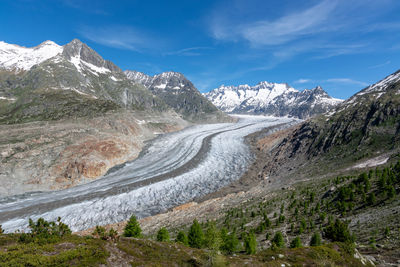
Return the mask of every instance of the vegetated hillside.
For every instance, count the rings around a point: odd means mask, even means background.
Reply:
[[[246,114],[261,114],[275,116],[289,116],[303,119],[327,112],[332,110],[344,100],[332,98],[319,86],[310,90],[299,91],[286,84],[261,82],[254,86],[245,85],[233,86],[222,86],[204,94],[211,102],[223,111],[231,113]]]
[[[127,77],[136,83],[144,85],[147,88],[155,95],[162,99],[167,104],[171,107],[179,114],[181,114],[184,119],[195,122],[197,121],[212,122],[229,122],[233,120],[228,116],[219,110],[206,98],[200,93],[197,89],[183,74],[175,72],[166,72],[153,76],[149,76],[143,73],[135,71],[128,71],[130,70],[124,72],[127,76]]]
[[[354,249],[349,244],[341,243],[336,243],[307,247],[300,247],[289,249],[277,246],[272,249],[264,250],[257,253],[256,248],[247,242],[243,251],[237,239],[232,239],[232,234],[216,232],[211,223],[204,235],[201,228],[194,229],[193,224],[187,239],[183,232],[173,242],[169,237],[169,233],[165,228],[158,231],[156,241],[150,240],[140,234],[140,227],[133,216],[133,223],[125,227],[124,237],[120,237],[114,229],[107,231],[102,227],[96,227],[92,234],[83,237],[71,235],[69,228],[59,220],[55,222],[48,222],[40,218],[36,221],[30,221],[31,233],[0,234],[0,266],[124,266],[242,266],[247,265],[251,266],[314,265],[355,266],[373,266],[365,259],[356,258],[353,254]],[[356,252],[357,257],[361,256]]]
[[[278,174],[278,170],[293,169],[306,164],[313,167],[312,171],[320,174],[340,168],[349,167],[357,162],[387,154],[387,158],[399,152],[400,138],[400,72],[396,72],[379,82],[364,89],[337,107],[337,111],[317,117],[304,123],[297,127],[285,137],[283,141],[269,152],[272,160],[265,165],[271,174]]]

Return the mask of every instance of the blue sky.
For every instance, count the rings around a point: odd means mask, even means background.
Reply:
[[[313,88],[319,84],[334,97],[347,98],[366,86],[379,80],[400,68],[400,1],[396,0],[281,0],[277,1],[259,0],[216,0],[157,1],[51,0],[0,0],[0,15],[2,22],[0,29],[0,40],[25,46],[35,46],[46,40],[52,40],[62,45],[76,38],[86,43],[107,59],[111,60],[123,69],[138,70],[152,75],[171,70],[184,73],[202,93],[222,85],[255,84],[260,81],[285,82],[298,89]]]

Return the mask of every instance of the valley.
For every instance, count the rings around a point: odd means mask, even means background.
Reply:
[[[43,217],[49,220],[54,220],[60,216],[75,231],[84,229],[98,225],[113,223],[125,220],[133,213],[140,217],[152,215],[215,191],[239,178],[246,170],[252,156],[249,149],[244,142],[244,137],[254,132],[270,127],[276,131],[299,122],[295,119],[258,116],[242,116],[237,123],[214,124],[193,126],[181,131],[165,135],[156,139],[143,151],[141,156],[134,161],[127,163],[99,179],[93,182],[60,191],[31,193],[0,199],[0,222],[7,231],[11,232],[26,227],[27,217],[36,218]]]

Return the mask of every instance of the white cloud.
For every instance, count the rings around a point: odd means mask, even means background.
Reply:
[[[336,6],[337,2],[336,0],[329,1],[325,0],[318,4],[302,11],[298,12],[298,11],[285,15],[274,20],[260,20],[241,24],[237,24],[227,21],[222,17],[215,18],[212,27],[213,36],[217,39],[222,40],[235,40],[239,38],[247,40],[254,46],[265,45],[277,45],[286,43],[299,37],[326,31],[335,27],[336,26],[330,26],[328,27],[326,23],[330,14]]]
[[[164,55],[174,55],[191,56],[200,56],[204,53],[199,52],[205,50],[210,50],[214,48],[208,47],[188,47],[190,48],[185,48],[180,50],[164,53]]]
[[[373,69],[378,68],[391,64],[391,61],[389,60],[385,62],[380,64],[374,65],[367,68],[369,69]]]
[[[85,26],[78,30],[78,31],[83,37],[92,41],[106,46],[136,51],[140,51],[144,49],[149,49],[154,48],[156,44],[160,45],[162,43],[161,40],[156,40],[134,28],[129,26],[115,26],[97,27],[93,27]]]
[[[282,61],[288,60],[299,54],[311,53],[311,59],[323,59],[341,55],[357,54],[378,50],[377,46],[382,45],[379,40],[368,39],[365,34],[369,32],[388,31],[393,31],[400,28],[400,24],[383,22],[378,19],[397,3],[392,0],[355,0],[351,1],[343,0],[333,0],[309,1],[309,5],[305,6],[296,1],[292,6],[293,10],[286,10],[286,13],[279,14],[279,9],[274,12],[266,12],[267,16],[248,16],[235,6],[236,2],[245,2],[249,5],[252,0],[236,0],[230,5],[226,4],[215,9],[211,17],[210,29],[213,37],[218,40],[238,43],[244,40],[251,48],[260,50]],[[265,2],[260,8],[267,8],[274,5]],[[362,36],[362,38],[353,38],[356,36]]]
[[[297,80],[292,83],[299,84],[303,84],[313,82],[313,80],[304,78],[301,78]]]
[[[360,81],[349,78],[329,78],[331,79],[326,79],[325,82],[332,83],[336,83],[351,84],[363,86],[367,86],[369,84],[361,81]]]

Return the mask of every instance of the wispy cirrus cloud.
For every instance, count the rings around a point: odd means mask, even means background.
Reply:
[[[324,83],[335,84],[344,84],[353,85],[366,86],[369,84],[368,83],[361,81],[356,80],[351,78],[337,78],[319,79],[301,78],[299,79],[294,81],[293,83],[296,84],[311,84],[309,83],[318,84]]]
[[[151,49],[155,49],[155,48],[163,45],[163,40],[157,39],[133,27],[129,26],[124,26],[119,25],[115,26],[94,27],[88,26],[81,27],[78,31],[78,33],[87,39],[100,44],[111,47],[130,50],[140,52],[144,50]]]
[[[204,47],[198,46],[200,47],[191,47],[165,53],[163,54],[168,56],[172,55],[187,56],[199,56],[203,55],[204,51],[207,50],[211,50],[215,48],[209,47]]]
[[[386,61],[386,62],[379,64],[368,67],[368,69],[374,69],[383,67],[392,63],[391,62],[390,60]]]
[[[330,78],[323,81],[326,81],[324,82],[333,83],[351,84],[355,85],[364,86],[370,85],[368,83],[356,80],[349,78]]]
[[[83,11],[87,13],[91,13],[99,15],[108,15],[108,11],[107,13],[106,8],[101,5],[104,4],[100,1],[84,0],[59,0],[63,5],[70,8],[77,9]]]
[[[375,1],[371,0],[356,0],[352,1],[338,0],[324,0],[318,2],[310,1],[308,5],[302,5],[296,2],[297,7],[277,16],[270,16],[266,18],[262,16],[248,18],[241,13],[240,9],[234,10],[234,4],[223,6],[227,9],[231,8],[233,12],[221,12],[221,8],[214,10],[210,25],[211,34],[216,40],[237,43],[244,42],[254,49],[263,50],[267,54],[285,61],[299,54],[313,53],[312,59],[323,59],[343,55],[356,54],[368,52],[376,48],[380,40],[370,40],[364,35],[368,32],[389,31],[397,31],[400,27],[399,23],[389,22],[374,22],[374,18],[384,13],[394,1],[390,0]],[[354,38],[357,34],[363,38]],[[234,2],[242,2],[240,0]]]
[[[301,84],[310,83],[314,81],[311,79],[305,78],[301,78],[293,82],[295,84]]]

